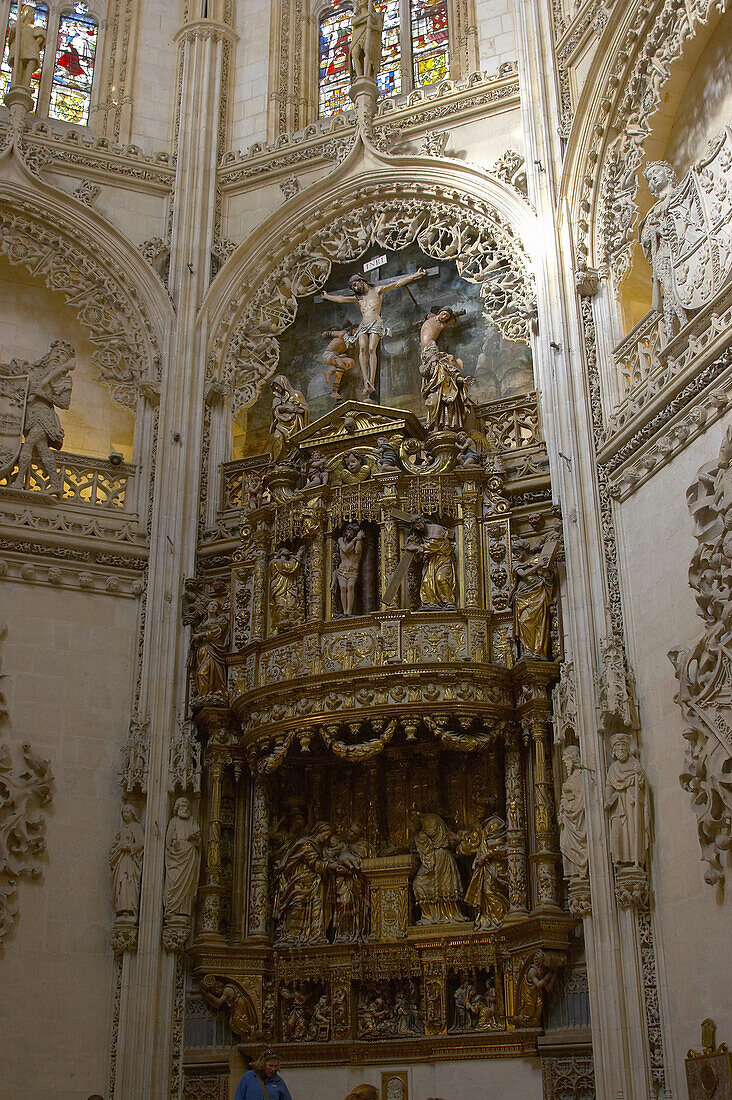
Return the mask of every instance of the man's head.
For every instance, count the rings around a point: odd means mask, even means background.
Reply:
[[[353,293],[358,297],[362,296],[367,293],[369,286],[365,279],[358,275],[354,275],[349,279],[348,284]]]
[[[190,818],[191,814],[191,807],[190,802],[186,797],[181,797],[176,801],[174,809],[175,815],[184,820]]]

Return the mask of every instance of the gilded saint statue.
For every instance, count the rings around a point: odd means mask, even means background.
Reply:
[[[11,74],[10,86],[14,88],[21,87],[30,91],[32,78],[39,69],[46,38],[46,34],[42,27],[34,25],[36,10],[33,4],[24,4],[21,9],[20,19],[11,25],[8,36],[9,58],[11,66]]]
[[[459,839],[451,832],[441,817],[434,813],[413,814],[411,821],[412,838],[420,864],[412,883],[413,894],[421,910],[420,924],[436,924],[462,922],[466,920],[461,911],[460,904],[463,891],[456,859],[451,849]]]
[[[417,272],[384,281],[377,285],[373,285],[361,276],[355,275],[349,279],[348,285],[353,293],[345,295],[322,292],[323,300],[339,303],[357,302],[363,319],[352,335],[346,341],[347,345],[358,344],[360,369],[364,380],[364,395],[368,396],[374,392],[378,367],[377,349],[382,336],[389,334],[390,330],[381,317],[383,295],[390,291],[407,285],[425,276],[427,271],[421,267]],[[354,21],[354,38],[352,52],[355,45],[355,18]]]
[[[420,368],[422,397],[426,408],[428,430],[462,429],[473,408],[473,402],[468,390],[474,379],[463,374],[463,362],[438,347],[437,339],[447,326],[455,323],[459,314],[450,309],[437,310],[433,308],[423,322],[420,332],[421,362]]]
[[[226,656],[229,639],[229,616],[222,610],[218,601],[214,599],[208,602],[205,617],[198,627],[192,631],[189,659],[189,669],[195,693],[198,698],[206,698],[212,696],[227,697],[227,677]]]
[[[327,892],[329,875],[336,862],[328,848],[332,830],[325,821],[315,825],[311,834],[301,836],[286,846],[275,865],[276,886],[273,909],[276,924],[282,939],[296,943],[326,943],[327,915]]]
[[[487,815],[483,821],[462,835],[458,850],[462,854],[475,853],[472,869],[472,877],[464,898],[465,902],[476,910],[475,925],[478,930],[494,928],[501,924],[510,906],[506,890],[507,859],[506,842],[506,829],[504,821],[498,815]]]
[[[369,893],[368,882],[361,870],[361,860],[355,846],[349,842],[349,837],[342,838],[332,834],[326,851],[330,862],[330,912],[325,919],[332,927],[334,942],[345,942],[363,939],[366,931],[367,915]]]
[[[538,950],[527,963],[521,976],[517,992],[517,1005],[515,1016],[517,1022],[532,1024],[538,1022],[541,1016],[545,996],[550,993],[555,983],[557,975],[557,970],[555,966],[550,966],[548,957],[542,950]]]
[[[422,556],[422,570],[419,594],[422,609],[434,609],[455,608],[457,601],[457,580],[452,540],[446,528],[420,515],[411,521],[408,538],[405,542],[405,550]]]
[[[165,881],[164,910],[166,919],[178,916],[190,916],[197,888],[200,862],[201,837],[198,823],[193,816],[190,800],[184,796],[175,801],[173,813],[166,832],[165,857]]]
[[[512,597],[514,612],[514,629],[520,650],[519,656],[548,659],[550,642],[550,613],[555,577],[554,559],[558,548],[556,540],[548,539],[540,553],[533,553],[527,540],[518,537],[512,544],[513,569],[515,581]]]
[[[306,549],[304,545],[295,553],[284,547],[276,551],[269,565],[270,582],[269,595],[270,627],[272,632],[286,629],[300,622],[302,618],[302,608],[300,592],[300,574],[302,566],[302,559]]]
[[[302,393],[295,389],[284,375],[278,375],[271,382],[272,394],[271,451],[272,460],[276,463],[292,438],[310,423],[309,407]]]
[[[562,752],[562,760],[567,774],[561,790],[561,797],[557,813],[560,836],[559,842],[563,860],[565,878],[570,880],[588,877],[588,856],[584,780],[581,768],[579,748],[571,744]]]
[[[637,757],[631,753],[629,734],[618,733],[611,739],[612,761],[607,771],[604,793],[604,805],[609,817],[610,827],[610,845],[613,862],[616,866],[631,865],[644,868],[651,841],[652,816],[649,784],[645,773]]]
[[[371,80],[376,80],[381,64],[382,39],[384,18],[382,12],[376,8],[374,0],[357,0],[352,18],[352,36],[349,54],[349,64],[352,83],[359,78],[366,77]]]
[[[121,810],[122,824],[112,844],[109,858],[110,864],[113,908],[116,916],[136,918],[139,910],[140,885],[144,847],[144,833],[134,808],[130,803],[125,803]]]
[[[337,540],[338,554],[338,562],[334,572],[332,587],[334,593],[338,594],[343,615],[349,617],[353,615],[355,601],[361,568],[365,533],[358,523],[352,522],[347,525],[343,533]]]

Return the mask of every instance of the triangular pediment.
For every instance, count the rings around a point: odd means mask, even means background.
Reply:
[[[426,428],[414,414],[403,410],[348,399],[310,424],[294,436],[291,442],[294,447],[308,450],[319,449],[325,452],[341,449],[345,445],[349,446],[367,443],[375,444],[380,435],[391,435],[395,433],[422,441],[426,436]]]

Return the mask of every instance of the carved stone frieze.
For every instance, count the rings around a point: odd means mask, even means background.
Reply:
[[[687,501],[694,523],[694,533],[697,543],[689,571],[690,586],[695,590],[698,612],[704,623],[704,633],[693,650],[671,650],[669,657],[674,665],[679,686],[675,698],[688,725],[684,733],[687,744],[681,783],[690,794],[703,859],[708,865],[704,880],[711,885],[724,881],[726,854],[732,844],[732,726],[728,720],[732,689],[730,671],[728,615],[730,604],[729,578],[732,567],[732,543],[728,528],[730,469],[732,462],[732,429],[728,429],[716,461],[704,465],[687,492]]]
[[[0,946],[4,942],[19,914],[18,886],[21,878],[38,879],[42,876],[41,857],[45,850],[45,817],[40,808],[50,804],[54,779],[48,761],[42,759],[33,752],[29,743],[23,743],[22,749],[23,764],[14,763],[11,751],[7,744],[0,744]]]
[[[122,750],[122,762],[120,772],[120,781],[123,791],[129,795],[133,794],[144,795],[147,790],[147,783],[149,752],[149,717],[142,719],[137,715],[130,720],[128,738]]]
[[[542,1054],[542,1072],[543,1100],[595,1100],[596,1092],[595,1087],[594,1066],[591,1048],[566,1051],[548,1051]]]

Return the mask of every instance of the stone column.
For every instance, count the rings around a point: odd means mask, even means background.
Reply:
[[[255,558],[252,586],[251,635],[251,641],[265,637],[266,633],[267,605],[267,559],[269,543],[269,533],[258,528],[253,535]]]
[[[536,715],[524,720],[524,730],[531,746],[533,766],[534,826],[535,851],[531,852],[536,874],[536,895],[534,909],[558,911],[557,880],[556,867],[558,860],[556,820],[546,721],[544,717]]]
[[[505,777],[509,893],[510,908],[507,919],[523,917],[528,911],[528,885],[526,855],[525,814],[521,747],[518,731],[512,726],[506,733],[505,748]]]
[[[325,541],[322,522],[322,509],[313,505],[314,521],[317,525],[309,539],[309,554],[307,582],[307,620],[311,622],[320,622],[324,616],[324,580],[325,558]]]
[[[207,784],[208,788],[204,882],[199,891],[200,905],[200,938],[211,939],[221,939],[219,928],[221,909],[221,813],[222,791],[225,763],[223,756],[218,752],[207,760]]]
[[[269,941],[268,927],[270,904],[268,878],[270,817],[268,790],[264,778],[254,775],[251,784],[251,848],[248,927],[249,938],[264,941]]]
[[[461,505],[463,524],[463,550],[464,554],[463,571],[464,593],[464,606],[470,608],[478,607],[480,594],[478,519],[479,499],[474,482],[467,482],[463,487],[461,498]]]

